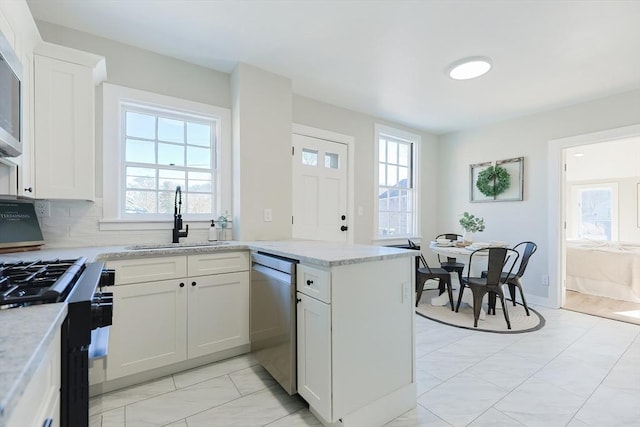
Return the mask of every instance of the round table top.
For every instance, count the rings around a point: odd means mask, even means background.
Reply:
[[[429,244],[429,248],[435,252],[445,255],[457,255],[470,256],[475,250],[481,248],[475,248],[471,246],[464,247],[460,247],[448,245],[441,245],[433,241]],[[482,252],[478,252],[478,255],[484,254],[488,254],[488,252],[484,251]]]

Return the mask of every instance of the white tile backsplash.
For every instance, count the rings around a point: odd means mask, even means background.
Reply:
[[[40,218],[40,222],[46,247],[51,248],[127,245],[162,243],[170,243],[172,238],[171,232],[172,218],[167,219],[167,229],[159,230],[145,230],[131,231],[117,230],[101,231],[100,226],[103,210],[103,199],[96,199],[95,202],[83,201],[71,201],[51,200],[51,216],[47,218]],[[199,242],[206,241],[208,237],[208,228],[200,223],[199,227],[189,226],[189,237],[181,239],[181,242]],[[227,230],[229,240],[231,234],[231,229]],[[190,221],[183,221],[186,226]]]

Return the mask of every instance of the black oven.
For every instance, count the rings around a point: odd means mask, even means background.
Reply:
[[[68,313],[62,325],[61,360],[61,370],[60,425],[67,427],[86,427],[88,423],[89,389],[88,379],[89,359],[106,355],[109,329],[112,321],[113,297],[103,288],[114,284],[114,271],[104,269],[104,264],[100,262],[87,263],[85,257],[67,260],[46,260],[0,263],[0,309],[18,309],[22,307],[57,302],[67,302]]]

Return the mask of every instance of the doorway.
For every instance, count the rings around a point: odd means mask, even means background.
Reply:
[[[350,155],[350,146],[353,138],[318,129],[295,125],[292,137],[292,238],[297,239],[330,241],[344,243],[353,242],[352,205],[352,183]]]
[[[548,182],[549,198],[549,268],[552,287],[549,291],[549,304],[554,307],[564,307],[570,309],[576,309],[584,303],[585,310],[591,310],[593,314],[605,317],[616,318],[612,316],[606,316],[601,312],[596,313],[595,306],[607,306],[612,307],[610,311],[631,311],[632,317],[637,306],[626,304],[621,307],[614,303],[617,299],[604,296],[588,295],[587,299],[570,291],[567,294],[567,237],[576,239],[576,214],[577,210],[572,212],[572,194],[576,194],[574,190],[575,185],[568,185],[566,164],[574,160],[572,156],[581,155],[583,151],[587,152],[595,150],[600,143],[616,144],[623,140],[631,138],[640,138],[640,125],[631,126],[551,141],[549,143],[549,178]],[[603,166],[606,162],[602,155],[597,158],[597,167],[587,168],[592,171],[589,179],[582,177],[578,181],[594,182],[606,180],[607,176],[601,176],[604,170]],[[630,238],[634,240],[638,237],[632,234]],[[633,212],[634,219],[638,213]],[[576,180],[574,176],[569,180]],[[623,235],[619,240],[624,240]]]

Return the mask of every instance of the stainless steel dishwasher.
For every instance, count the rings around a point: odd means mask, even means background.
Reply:
[[[250,323],[251,351],[259,362],[289,394],[297,393],[296,324],[296,265],[299,261],[260,252],[252,252]]]

